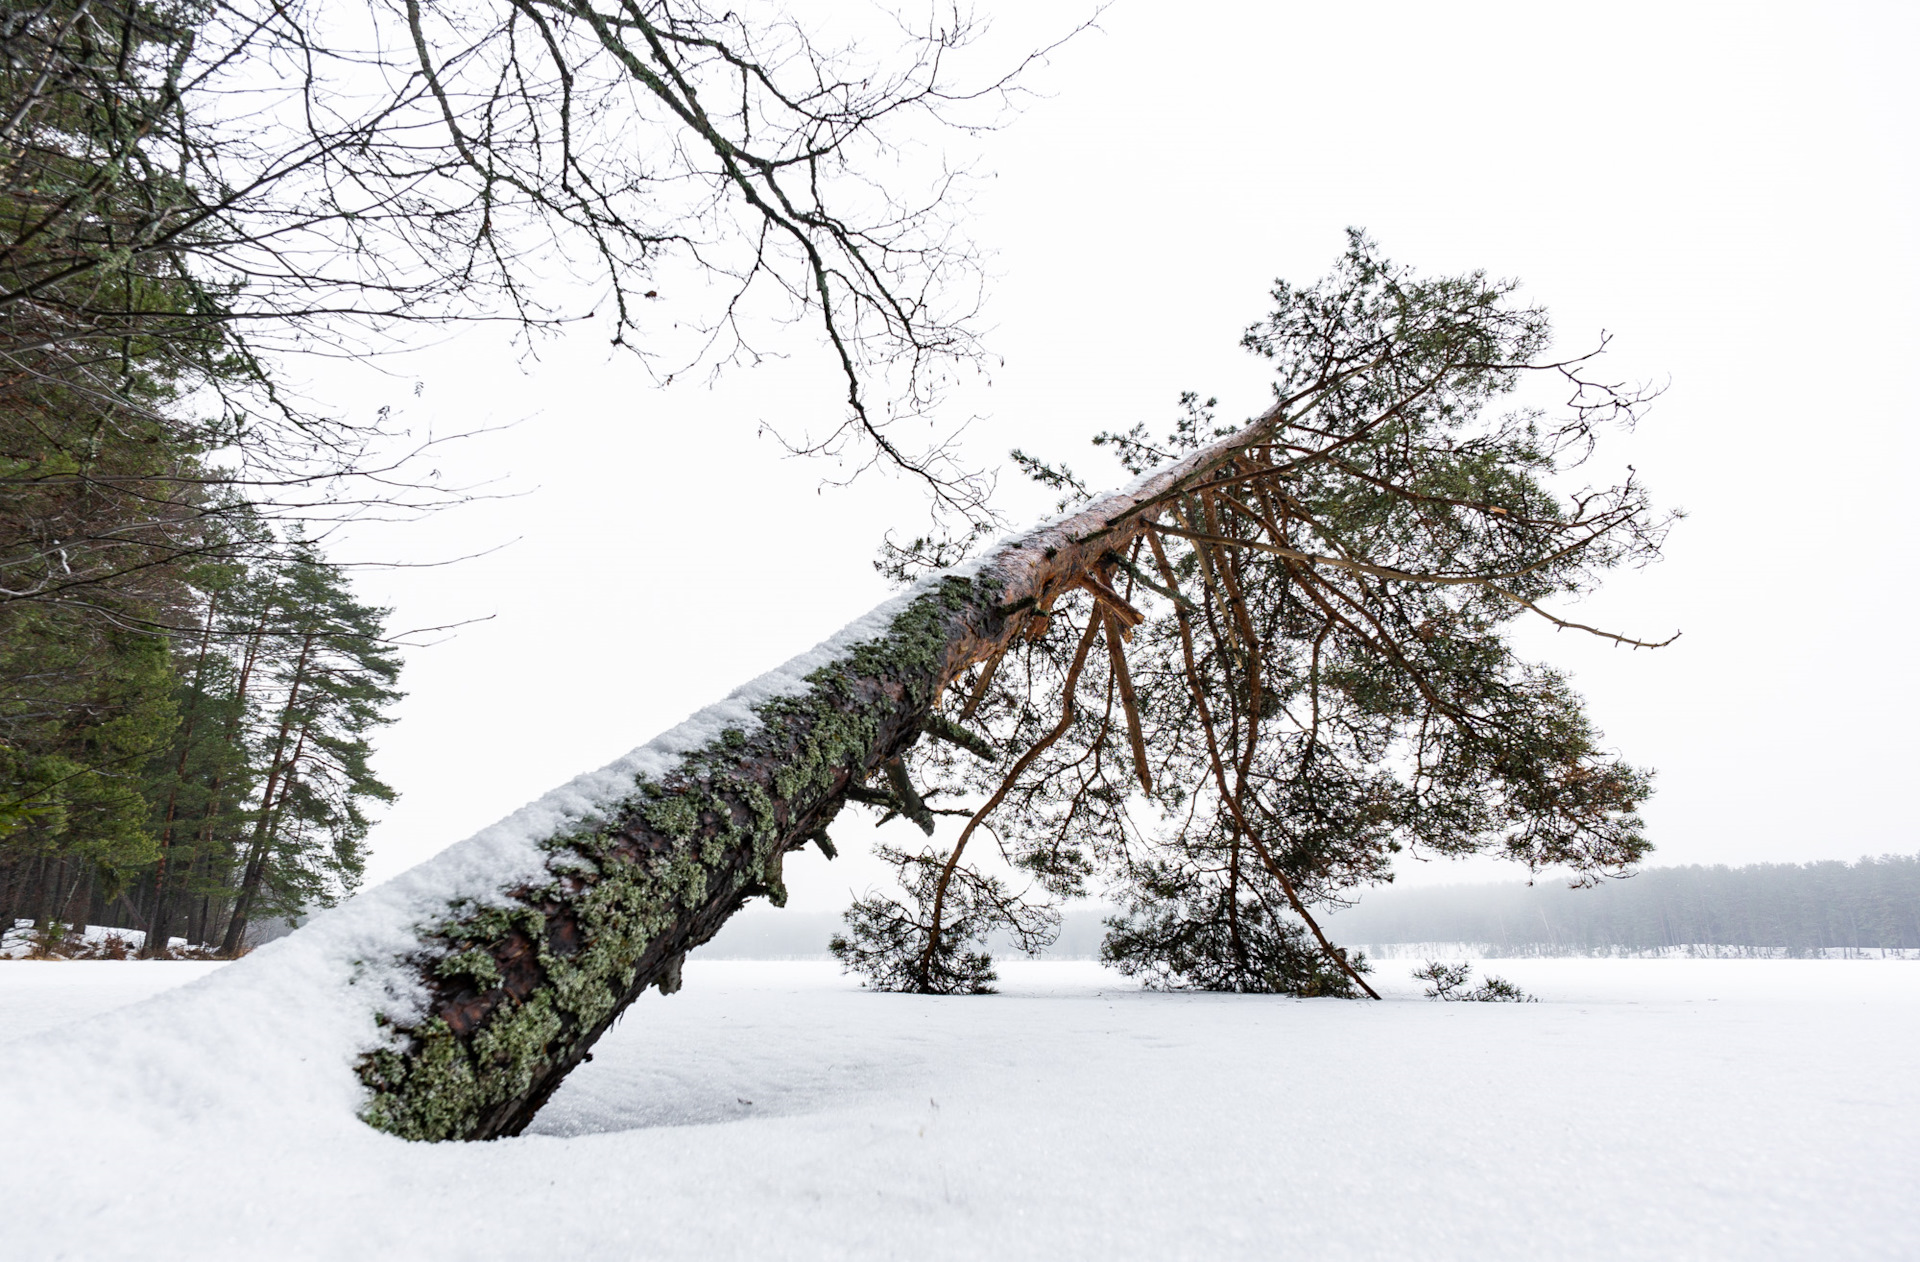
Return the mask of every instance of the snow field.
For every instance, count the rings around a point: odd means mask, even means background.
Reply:
[[[638,1002],[523,1137],[484,1145],[408,1145],[355,1122],[348,1064],[337,1050],[292,1044],[283,1023],[250,1028],[243,1003],[230,1012],[231,1042],[209,1050],[176,1024],[249,992],[193,963],[14,963],[0,969],[0,1117],[24,1144],[0,1184],[0,1254],[12,1260],[142,1258],[1280,1258],[1350,1259],[1911,1258],[1920,1255],[1913,1189],[1920,1184],[1920,967],[1904,961],[1500,960],[1489,967],[1543,998],[1532,1005],[1430,1004],[1399,961],[1381,963],[1386,1003],[1144,993],[1088,962],[1008,964],[1001,996],[936,998],[865,993],[822,962],[694,961],[681,994]],[[118,1154],[113,1163],[68,1160],[76,1148]],[[183,981],[196,983],[126,1008],[129,998]]]
[[[0,1050],[9,1042],[130,1005],[195,979],[224,966],[221,962],[127,961],[82,961],[28,962],[0,969]]]

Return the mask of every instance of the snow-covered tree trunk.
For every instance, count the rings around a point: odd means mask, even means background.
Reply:
[[[1105,579],[1114,559],[1158,513],[1162,495],[1217,466],[1264,431],[1258,423],[1072,515],[1004,543],[980,560],[922,581],[827,642],[600,773],[583,778],[406,878],[398,902],[415,918],[414,947],[380,962],[361,959],[362,981],[384,985],[381,1043],[359,1059],[359,1075],[371,1094],[361,1114],[370,1124],[411,1139],[487,1138],[518,1133],[625,1007],[649,987],[677,990],[684,955],[713,936],[733,912],[757,894],[783,903],[782,857],[822,833],[854,789],[927,732],[944,688],[1030,630],[1060,594],[1080,586],[1117,601]]]
[[[1106,636],[1113,685],[1142,792],[1151,797],[1150,744],[1177,755],[1184,790],[1208,794],[1213,818],[1172,843],[1205,862],[1216,837],[1249,844],[1272,888],[1260,897],[1299,916],[1324,962],[1304,961],[1291,928],[1274,937],[1274,959],[1302,976],[1336,970],[1360,993],[1374,993],[1312,917],[1300,876],[1374,880],[1398,836],[1445,854],[1488,850],[1589,875],[1621,871],[1647,850],[1637,812],[1648,778],[1601,750],[1578,701],[1554,675],[1514,656],[1501,630],[1518,611],[1639,648],[1662,645],[1563,619],[1537,601],[1591,590],[1600,571],[1657,556],[1665,528],[1634,478],[1563,499],[1544,482],[1588,455],[1598,426],[1632,422],[1651,393],[1583,376],[1589,356],[1548,361],[1545,312],[1507,303],[1514,285],[1473,275],[1425,280],[1383,261],[1357,232],[1336,272],[1315,287],[1275,289],[1276,312],[1247,342],[1277,364],[1276,404],[1264,417],[966,565],[930,576],[831,640],[601,772],[586,776],[343,910],[282,957],[355,982],[332,996],[352,1035],[369,1123],[414,1138],[488,1137],[518,1132],[625,1006],[647,987],[677,988],[682,959],[752,895],[783,901],[782,857],[822,833],[847,799],[888,802],[929,829],[931,821],[898,756],[924,734],[993,752],[957,724],[988,691],[999,654],[1045,628],[1059,597],[1083,590],[1078,654],[1060,677],[1060,720],[1021,752],[956,842],[929,893],[918,974],[929,978],[941,944],[943,902],[968,837],[1033,761],[1073,726],[1076,683],[1098,636]],[[1149,617],[1112,587],[1117,574],[1128,594],[1155,593],[1177,635],[1142,638],[1166,705],[1139,705],[1121,645]],[[1293,673],[1309,688],[1300,745],[1261,749],[1273,682]],[[1573,391],[1559,421],[1524,409],[1493,421],[1480,413],[1528,372]],[[1132,468],[1219,431],[1198,405],[1163,447],[1115,435]],[[1257,754],[1307,787],[1298,803],[1264,803],[1249,785]],[[1394,783],[1382,760],[1417,732],[1421,784]],[[1321,739],[1321,700],[1337,708],[1344,753]],[[966,701],[942,714],[942,693],[979,665]],[[1313,629],[1305,671],[1287,643],[1295,626]],[[1322,839],[1291,855],[1295,816]],[[1069,473],[1036,465],[1044,480],[1081,492]],[[1174,547],[1197,580],[1183,596]],[[1166,963],[1163,947],[1144,942],[1135,958]],[[1272,588],[1250,603],[1246,575]],[[1323,646],[1339,677],[1322,686]]]

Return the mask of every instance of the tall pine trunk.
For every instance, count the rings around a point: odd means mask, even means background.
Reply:
[[[291,780],[291,762],[284,760],[301,692],[307,680],[306,673],[316,636],[310,631],[304,636],[278,730],[256,825],[245,860],[241,883],[221,949],[222,954],[232,956],[240,949],[254,900],[264,873],[272,839],[271,826],[277,811],[276,789],[283,799]]]
[[[197,899],[188,897],[189,937],[194,944],[203,945],[211,941],[216,903],[209,887],[220,865],[215,843],[215,831],[227,785],[224,775],[217,770],[210,779],[200,825],[196,832],[192,874],[200,882],[202,891]],[[225,736],[229,745],[238,748],[242,740],[252,677],[259,659],[271,610],[268,604],[248,633],[240,670],[236,679]]]

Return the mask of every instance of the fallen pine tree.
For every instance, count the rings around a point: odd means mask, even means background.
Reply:
[[[988,973],[968,942],[996,924],[1043,935],[1047,912],[969,866],[965,847],[1003,811],[1002,850],[1050,896],[1069,894],[1102,869],[1129,879],[1134,916],[1109,939],[1109,957],[1155,981],[1229,988],[1372,994],[1360,967],[1324,937],[1310,906],[1387,872],[1386,856],[1404,842],[1451,854],[1494,847],[1534,867],[1564,863],[1583,875],[1621,870],[1646,850],[1635,811],[1648,777],[1605,755],[1564,680],[1514,659],[1501,630],[1515,612],[1547,613],[1542,597],[1587,589],[1598,570],[1655,554],[1662,528],[1634,483],[1561,496],[1545,480],[1605,422],[1631,417],[1642,397],[1585,378],[1581,361],[1547,361],[1545,316],[1479,275],[1425,281],[1383,262],[1359,235],[1339,269],[1314,288],[1276,290],[1276,315],[1248,339],[1280,368],[1276,404],[1231,433],[1194,407],[1167,450],[1134,434],[1108,437],[1143,473],[1125,490],[1093,498],[1065,471],[1027,462],[1080,503],[964,564],[934,570],[837,636],[613,765],[579,780],[312,926],[306,958],[351,959],[355,1009],[371,1015],[358,1065],[367,1122],[408,1139],[485,1138],[518,1133],[626,1006],[649,987],[677,990],[684,959],[753,896],[783,903],[785,857],[810,843],[832,856],[828,827],[851,800],[935,829],[929,796],[985,790],[954,847],[895,856],[914,905],[874,899],[855,908],[840,954],[879,986],[922,991],[980,990]],[[1537,372],[1572,384],[1571,413],[1551,428],[1527,412],[1482,423],[1482,405]],[[1129,820],[1142,811],[1177,821],[1156,851]]]

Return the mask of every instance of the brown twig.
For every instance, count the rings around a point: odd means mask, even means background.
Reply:
[[[1110,611],[1105,613],[1107,642],[1111,666],[1127,721],[1127,727],[1138,779],[1143,792],[1151,797],[1153,788],[1136,696],[1125,658],[1119,618]]]

